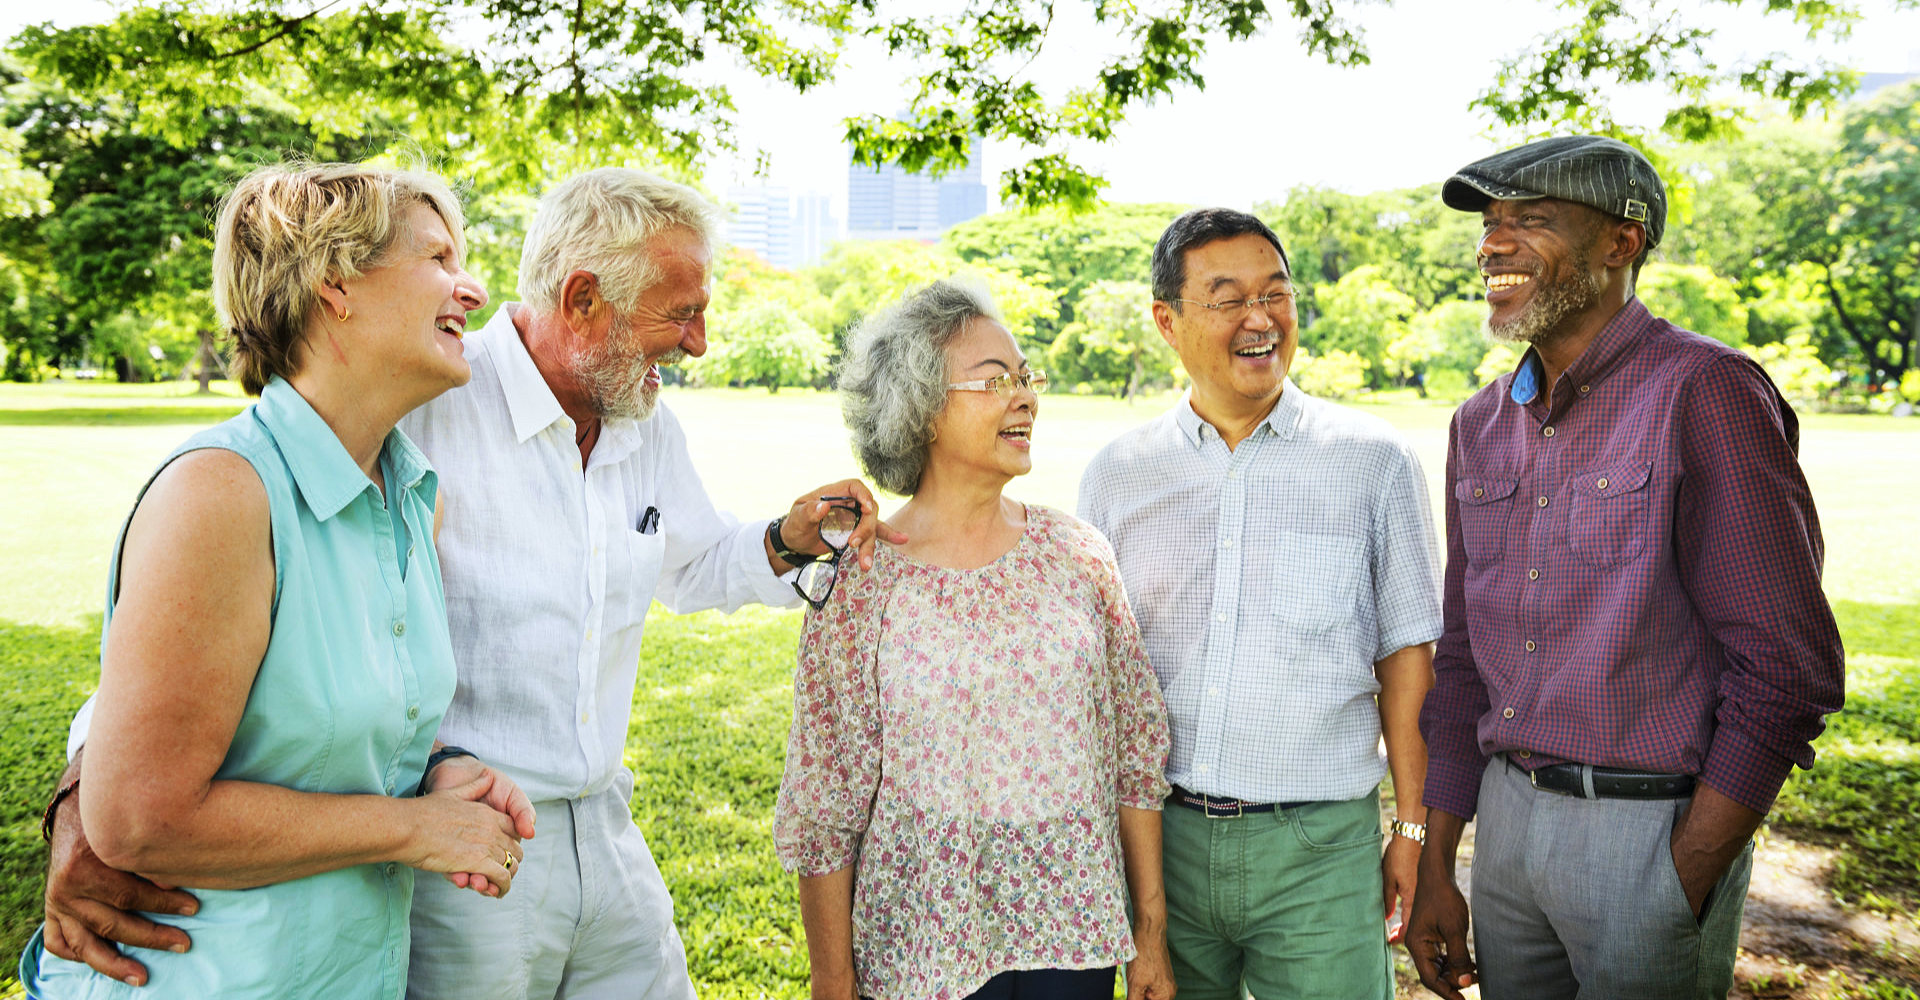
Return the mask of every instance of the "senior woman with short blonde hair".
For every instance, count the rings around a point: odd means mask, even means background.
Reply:
[[[472,779],[419,796],[440,719],[456,687],[432,528],[437,478],[395,423],[404,413],[470,377],[461,342],[468,311],[484,305],[487,293],[464,269],[460,205],[442,181],[429,175],[337,164],[263,169],[239,182],[215,224],[214,303],[233,342],[233,372],[259,401],[235,418],[192,437],[167,459],[136,501],[111,559],[99,687],[86,744],[82,780],[63,786],[49,811],[78,809],[92,847],[108,865],[198,892],[196,911],[169,919],[191,935],[191,950],[137,952],[152,976],[145,988],[89,968],[72,944],[86,935],[53,919],[22,958],[21,980],[37,997],[403,997],[414,868],[494,896],[507,890],[534,817],[512,782],[470,759],[460,765]]]
[[[888,521],[910,541],[877,549],[870,571],[844,560],[834,576],[802,581],[813,609],[800,646],[794,720],[774,825],[782,865],[798,873],[816,999],[931,1000],[1025,996],[1108,1000],[1116,965],[1128,964],[1128,997],[1171,997],[1158,835],[1168,737],[1164,706],[1105,539],[1070,515],[1004,497],[1005,485],[1031,468],[1031,439],[1045,375],[1032,370],[984,290],[939,281],[871,317],[854,332],[840,382],[844,413],[863,467],[882,488],[911,497]]]

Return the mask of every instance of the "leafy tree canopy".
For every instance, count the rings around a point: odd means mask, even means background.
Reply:
[[[126,11],[109,24],[22,31],[10,50],[37,73],[85,93],[118,95],[130,117],[179,146],[195,143],[203,106],[275,105],[321,136],[383,128],[486,168],[488,179],[520,184],[567,169],[580,156],[653,160],[688,172],[713,151],[732,147],[732,97],[705,72],[709,59],[726,59],[803,92],[829,78],[848,39],[870,38],[915,75],[905,117],[881,109],[846,120],[846,134],[857,162],[941,173],[966,163],[977,135],[1015,144],[1029,157],[1000,176],[1003,195],[1018,205],[1089,207],[1106,183],[1065,151],[1071,142],[1108,140],[1133,108],[1206,83],[1201,62],[1211,45],[1291,27],[1307,56],[1343,66],[1370,61],[1364,34],[1348,17],[1358,0],[1178,0],[1158,4],[1089,0],[1081,7],[1111,39],[1090,82],[1061,94],[1045,94],[1026,71],[1051,47],[1087,44],[1086,33],[1056,27],[1065,11],[1055,0],[962,0],[942,14],[880,0],[639,0],[416,0],[387,4],[329,0],[163,0]],[[1509,61],[1476,105],[1506,125],[1621,133],[1608,98],[1624,85],[1649,85],[1676,96],[1665,130],[1682,139],[1725,137],[1741,123],[1740,113],[1710,102],[1716,88],[1727,83],[1786,102],[1797,112],[1827,104],[1849,87],[1849,73],[1772,56],[1734,63],[1712,57],[1709,30],[1666,5],[1623,5],[1614,0],[1565,0],[1562,26]],[[1858,17],[1853,0],[1728,0],[1802,25],[1810,34],[1841,33]]]
[[[1777,327],[1810,325],[1793,303],[1810,293],[1826,311],[1825,328],[1864,363],[1868,377],[1895,381],[1918,362],[1916,332],[1920,325],[1920,83],[1909,83],[1848,106],[1837,129],[1772,126],[1742,140],[1694,149],[1687,168],[1699,181],[1699,195],[1686,234],[1673,250],[1677,257],[1735,278],[1751,298],[1773,298],[1760,317],[1772,342],[1797,331]],[[1837,360],[1831,339],[1822,354]]]

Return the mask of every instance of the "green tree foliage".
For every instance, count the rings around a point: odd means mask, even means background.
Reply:
[[[1721,140],[1735,136],[1750,119],[1745,108],[1716,99],[1715,91],[1728,83],[1786,105],[1797,118],[1815,107],[1831,106],[1852,90],[1854,73],[1821,61],[1805,63],[1772,53],[1725,63],[1711,52],[1712,28],[1688,21],[1672,5],[1624,4],[1614,0],[1568,0],[1560,5],[1568,18],[1521,53],[1503,60],[1495,83],[1472,103],[1505,124],[1551,130],[1627,136],[1627,130],[1613,117],[1611,96],[1652,86],[1679,99],[1661,125],[1666,134],[1687,141]],[[1765,13],[1789,18],[1810,37],[1844,37],[1858,17],[1857,7],[1832,0],[1766,0]]]
[[[1050,375],[1066,384],[1086,383],[1131,400],[1146,384],[1169,381],[1178,364],[1178,357],[1160,334],[1152,315],[1152,290],[1147,283],[1102,280],[1089,286],[1080,298],[1078,316],[1047,349],[1046,362]]]
[[[1782,394],[1795,406],[1818,407],[1829,398],[1836,386],[1835,373],[1822,362],[1808,335],[1794,334],[1782,342],[1747,348],[1748,352],[1760,363]]]
[[[1693,222],[1700,229],[1679,244],[1680,256],[1735,278],[1749,299],[1769,296],[1788,303],[1806,300],[1794,286],[1806,286],[1820,302],[1827,320],[1809,324],[1795,308],[1763,310],[1762,324],[1810,325],[1825,358],[1840,365],[1850,353],[1872,379],[1895,379],[1916,364],[1916,328],[1920,326],[1920,83],[1889,88],[1870,101],[1849,106],[1836,130],[1776,125],[1747,139],[1698,150],[1690,169],[1702,182]],[[1761,340],[1775,340],[1786,333],[1776,328]]]
[[[1312,324],[1322,307],[1315,294],[1316,286],[1336,284],[1355,268],[1371,265],[1382,269],[1387,280],[1425,309],[1445,300],[1475,293],[1478,281],[1474,268],[1474,249],[1478,234],[1477,218],[1448,208],[1438,199],[1438,184],[1355,196],[1324,187],[1296,187],[1280,201],[1259,203],[1254,211],[1273,228],[1287,248],[1296,277],[1306,293],[1300,304],[1303,319]]]
[[[1016,339],[1029,346],[1038,342],[1035,331],[1038,319],[1056,314],[1056,298],[1041,278],[1029,279],[1014,271],[991,265],[966,262],[942,247],[906,240],[836,243],[819,264],[802,272],[812,278],[821,301],[801,311],[817,329],[831,330],[837,347],[843,347],[846,330],[861,316],[895,302],[911,290],[944,278],[976,279],[988,289]]]
[[[1396,288],[1386,277],[1385,268],[1370,263],[1350,271],[1332,286],[1320,285],[1315,292],[1321,315],[1303,332],[1302,342],[1323,353],[1345,351],[1369,360],[1369,379],[1377,388],[1389,375],[1370,361],[1387,357],[1387,346],[1405,337],[1418,306],[1414,299]]]
[[[1517,345],[1497,341],[1489,347],[1481,362],[1475,369],[1475,377],[1482,386],[1487,385],[1512,372],[1517,366],[1521,356],[1521,352]]]
[[[1343,399],[1356,395],[1365,388],[1372,365],[1368,360],[1353,352],[1335,349],[1316,354],[1303,347],[1297,351],[1289,373],[1297,385],[1308,394],[1322,398]]]
[[[691,376],[705,384],[761,385],[773,393],[783,386],[809,386],[824,377],[830,368],[833,346],[786,303],[775,300],[762,300],[749,303],[745,308],[715,317],[710,325],[714,341],[705,357],[692,364]]]
[[[1654,261],[1645,265],[1636,284],[1636,294],[1653,314],[1684,328],[1733,346],[1747,343],[1748,307],[1742,303],[1732,282],[1699,265],[1679,265]]]
[[[288,148],[315,148],[314,135],[284,115],[255,108],[203,108],[195,142],[181,146],[132,128],[122,107],[113,102],[87,101],[61,90],[19,85],[9,89],[5,123],[19,131],[22,157],[48,180],[45,214],[4,223],[17,253],[40,262],[52,283],[41,289],[58,313],[43,317],[47,327],[21,337],[23,352],[48,357],[87,352],[111,361],[121,379],[139,379],[162,367],[180,368],[211,335],[212,311],[209,297],[213,212],[237,175],[253,162],[276,159]],[[158,366],[148,350],[155,345],[164,353]]]
[[[1200,62],[1215,41],[1236,42],[1282,27],[1295,30],[1307,57],[1347,66],[1371,61],[1362,32],[1345,16],[1356,0],[1295,0],[1273,12],[1263,0],[1179,0],[1158,4],[1092,2],[1068,6],[1047,0],[970,0],[941,12],[878,0],[717,0],[695,5],[682,0],[433,0],[342,5],[312,0],[162,0],[125,11],[108,24],[24,31],[12,50],[38,73],[91,94],[119,94],[145,128],[184,146],[196,141],[201,107],[275,104],[321,135],[391,129],[483,169],[489,177],[525,185],[582,159],[656,161],[689,172],[711,150],[732,148],[733,102],[704,64],[723,58],[803,92],[831,77],[841,47],[856,36],[875,40],[910,76],[913,95],[903,118],[879,109],[845,122],[856,162],[940,173],[967,163],[978,135],[1031,151],[999,178],[1009,202],[1089,208],[1106,182],[1063,150],[1075,143],[1108,141],[1133,108],[1206,84]],[[1666,129],[1683,138],[1725,135],[1739,119],[1706,103],[1708,91],[1727,83],[1786,102],[1799,113],[1839,95],[1846,74],[1772,58],[1722,66],[1707,56],[1710,31],[1663,7],[1647,9],[1605,0],[1564,3],[1563,25],[1507,63],[1496,85],[1475,102],[1504,123],[1617,131],[1606,97],[1620,84],[1651,84],[1680,98]],[[1730,0],[1733,4],[1791,18],[1812,33],[1841,33],[1856,14],[1851,0]],[[1098,66],[1087,85],[1044,95],[1027,69],[1051,49],[1098,47]]]
[[[1036,318],[1035,337],[1040,343],[1049,343],[1076,318],[1081,296],[1098,281],[1150,282],[1151,252],[1162,231],[1186,207],[1167,204],[1105,204],[1078,215],[1055,207],[1032,212],[1012,211],[983,216],[951,228],[942,238],[942,244],[967,262],[993,265],[1045,283],[1057,290],[1057,316]]]
[[[1390,376],[1414,382],[1424,396],[1430,392],[1449,397],[1461,395],[1476,381],[1475,369],[1483,359],[1488,345],[1483,330],[1486,308],[1483,303],[1452,299],[1413,317],[1402,336],[1386,345],[1385,358]]]

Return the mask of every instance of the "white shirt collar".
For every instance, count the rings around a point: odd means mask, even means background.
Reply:
[[[498,310],[477,334],[480,347],[492,355],[517,440],[523,443],[567,416],[528,352],[510,315],[525,307],[519,303],[508,303]]]

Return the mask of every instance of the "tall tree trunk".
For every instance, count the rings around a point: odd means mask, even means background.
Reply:
[[[218,355],[214,345],[212,330],[200,329],[199,334],[200,345],[197,357],[199,366],[197,375],[198,385],[198,393],[204,395],[211,394],[210,383],[214,374],[214,368],[219,362]]]

